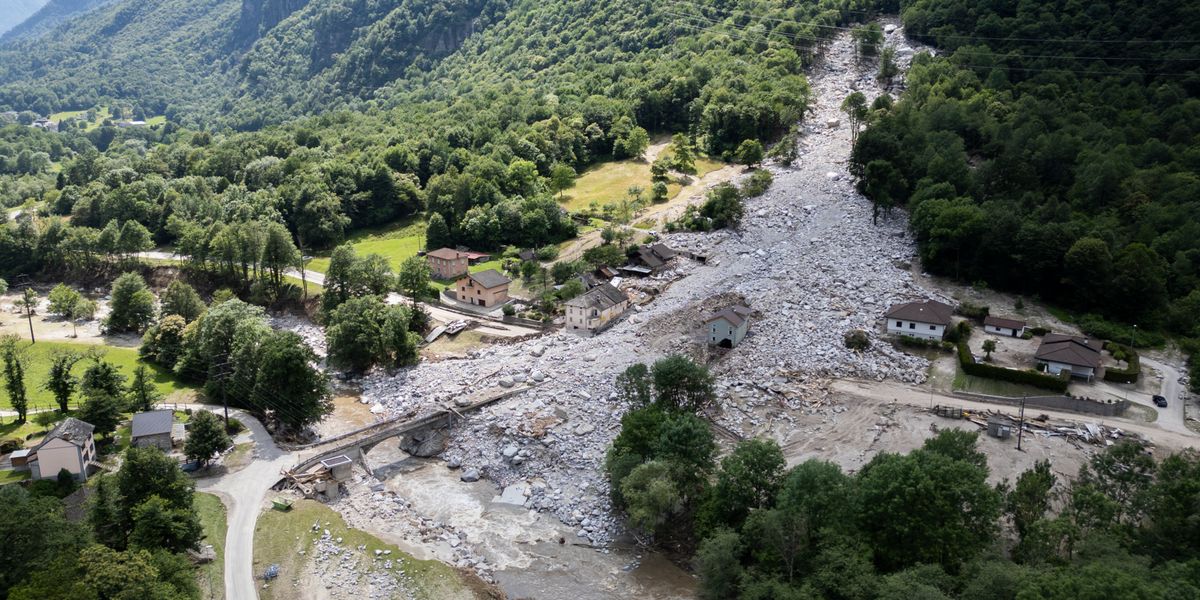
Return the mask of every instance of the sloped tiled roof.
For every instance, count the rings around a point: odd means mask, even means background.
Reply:
[[[456,250],[448,248],[441,248],[427,253],[427,256],[447,260],[453,260],[467,257],[467,255]]]
[[[751,313],[751,309],[740,305],[727,308],[713,315],[704,323],[710,324],[715,321],[723,319],[727,321],[735,327],[740,326]]]
[[[510,284],[511,280],[493,269],[470,274],[469,278],[476,283],[486,289],[490,289]]]
[[[39,444],[31,450],[35,452],[51,440],[56,439],[62,439],[71,443],[77,446],[83,446],[86,440],[92,439],[94,430],[94,426],[90,424],[73,417],[68,417],[57,425]]]
[[[131,427],[131,438],[138,438],[146,436],[157,435],[171,432],[173,424],[173,412],[169,410],[157,410],[139,413],[133,416]]]
[[[885,314],[888,319],[898,319],[924,323],[946,325],[950,324],[953,310],[949,305],[933,300],[926,300],[906,303],[894,306]]]
[[[583,294],[574,298],[566,303],[567,306],[578,307],[587,309],[592,308],[599,310],[604,310],[628,300],[627,295],[615,287],[608,283],[603,283]]]
[[[1052,333],[1045,336],[1035,355],[1035,359],[1045,361],[1085,367],[1098,368],[1101,363],[1101,352],[1102,346],[1098,341],[1087,338]]]
[[[1014,329],[1018,330],[1026,326],[1026,321],[992,316],[989,316],[984,319],[985,326]]]

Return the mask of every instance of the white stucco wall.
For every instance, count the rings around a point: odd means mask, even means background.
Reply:
[[[939,340],[943,339],[946,329],[944,325],[937,325],[892,318],[887,319],[887,329],[888,333],[898,335],[905,335],[924,339]]]

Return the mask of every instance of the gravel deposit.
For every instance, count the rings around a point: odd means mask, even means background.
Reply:
[[[873,226],[870,202],[856,192],[846,170],[851,135],[839,105],[852,90],[862,90],[870,100],[885,92],[874,80],[875,66],[856,66],[848,34],[830,44],[826,57],[809,75],[814,104],[802,128],[799,157],[792,165],[770,167],[776,180],[765,195],[747,201],[745,218],[738,230],[666,235],[667,245],[708,255],[706,265],[680,257],[673,271],[658,278],[671,284],[612,328],[591,339],[560,333],[510,345],[494,345],[463,358],[424,363],[396,374],[377,373],[361,380],[364,402],[379,407],[386,416],[417,416],[451,404],[465,405],[468,397],[529,385],[529,389],[483,409],[452,430],[443,458],[466,478],[483,476],[530,509],[552,513],[577,532],[578,541],[603,546],[621,533],[603,473],[604,455],[627,408],[616,400],[613,378],[631,363],[652,361],[678,351],[708,362],[720,381],[716,422],[735,432],[746,432],[758,423],[744,405],[778,400],[796,408],[826,394],[822,378],[850,377],[923,382],[929,362],[897,351],[879,338],[882,313],[895,302],[939,296],[916,285],[908,266],[916,251],[904,214],[896,210]],[[754,310],[748,337],[733,350],[708,349],[703,342],[702,324],[709,315],[738,301]],[[871,350],[857,354],[844,348],[843,334],[861,328],[872,338]],[[380,498],[374,511],[384,518],[409,517],[400,498]],[[901,67],[906,69],[913,52],[897,29],[886,37],[897,45]],[[456,535],[451,528],[415,521],[434,535]],[[468,564],[477,559],[464,553],[462,560]]]

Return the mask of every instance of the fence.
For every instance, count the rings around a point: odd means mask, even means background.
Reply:
[[[1119,416],[1127,410],[1130,404],[1129,400],[1112,400],[1108,401],[1062,395],[1060,396],[1034,396],[1024,398],[1026,407],[1030,407],[1104,416]],[[1017,406],[1021,404],[1023,398],[1017,398],[976,394],[965,392],[953,392],[957,396],[968,399]]]

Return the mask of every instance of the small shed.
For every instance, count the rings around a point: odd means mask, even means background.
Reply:
[[[139,413],[133,416],[131,427],[131,445],[138,447],[156,447],[168,453],[172,448],[172,435],[174,416],[172,410],[156,410]]]
[[[339,482],[343,482],[349,479],[352,475],[352,460],[345,454],[321,460],[322,465],[327,468],[335,480]]]
[[[1000,439],[1006,439],[1010,438],[1016,427],[1014,423],[1009,419],[1001,416],[990,416],[987,422],[987,430],[989,436]]]
[[[11,465],[14,470],[29,470],[29,465],[28,464],[30,453],[30,449],[18,449],[10,454]]]

